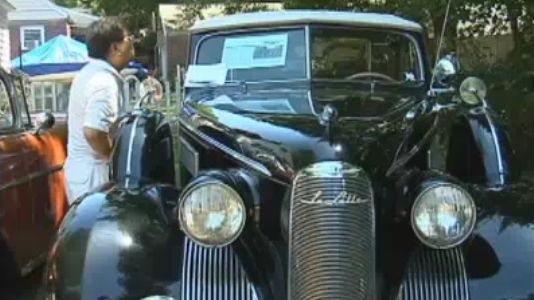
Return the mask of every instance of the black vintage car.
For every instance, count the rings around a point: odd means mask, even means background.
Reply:
[[[460,78],[453,59],[442,59],[433,73],[425,52],[422,29],[418,24],[390,15],[311,11],[287,11],[242,14],[204,21],[191,28],[189,68],[187,74],[185,96],[176,115],[166,115],[140,107],[121,119],[113,159],[113,181],[76,201],[65,218],[49,254],[45,282],[48,299],[502,299],[532,299],[534,292],[534,207],[528,194],[512,184],[517,173],[512,167],[512,149],[495,113],[487,106],[485,84],[476,78]]]

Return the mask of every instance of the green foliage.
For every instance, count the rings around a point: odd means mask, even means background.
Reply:
[[[80,6],[81,4],[79,0],[54,0],[55,4],[65,7],[69,7],[70,8]]]
[[[324,0],[320,1],[312,0],[285,0],[284,3],[284,7],[288,9],[324,9],[335,10],[358,11],[363,11],[373,7],[377,7],[381,4],[372,4],[370,1],[366,0],[349,1],[343,0]]]
[[[124,19],[132,31],[137,31],[144,28],[150,27],[153,12],[157,11],[158,6],[162,1],[131,0],[115,0],[111,1],[107,0],[80,0],[85,7],[92,8],[95,13],[105,15],[119,16]]]

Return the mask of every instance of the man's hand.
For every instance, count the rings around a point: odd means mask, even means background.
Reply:
[[[108,133],[98,130],[86,127],[83,128],[84,136],[89,144],[93,149],[96,152],[101,155],[104,159],[109,160],[110,158],[112,147],[110,139]]]

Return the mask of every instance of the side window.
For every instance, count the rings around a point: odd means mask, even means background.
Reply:
[[[18,77],[14,79],[17,99],[19,101],[23,104],[22,109],[22,118],[23,124],[27,127],[31,127],[31,121],[29,116],[28,107],[28,99],[31,99],[31,91],[29,79],[25,77]]]
[[[7,87],[4,81],[0,79],[0,130],[9,128],[13,126],[13,112],[8,92]]]

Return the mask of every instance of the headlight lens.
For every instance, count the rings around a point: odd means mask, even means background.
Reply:
[[[179,220],[182,229],[187,236],[199,244],[208,247],[220,247],[225,246],[233,242],[239,235],[244,227],[246,216],[246,210],[243,201],[237,192],[229,186],[219,182],[211,182],[209,183],[200,184],[186,192],[180,203],[179,212]]]
[[[476,208],[473,200],[467,191],[456,185],[450,184],[439,184],[425,189],[417,198],[412,209],[411,222],[416,235],[423,243],[430,247],[438,249],[445,249],[454,247],[463,242],[471,233],[474,227],[476,218]]]

